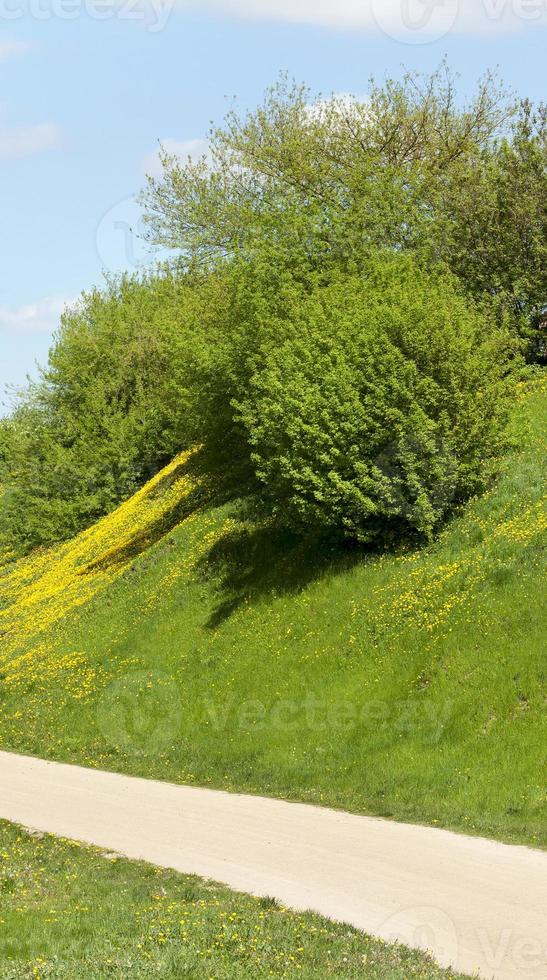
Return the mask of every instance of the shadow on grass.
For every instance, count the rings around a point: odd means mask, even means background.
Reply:
[[[218,580],[222,598],[206,625],[214,630],[245,604],[254,602],[265,596],[275,597],[300,591],[311,582],[326,574],[336,574],[354,567],[371,553],[370,549],[357,546],[345,545],[315,536],[304,538],[272,523],[247,524],[226,535],[214,545],[200,563],[200,573],[205,577],[212,577]]]

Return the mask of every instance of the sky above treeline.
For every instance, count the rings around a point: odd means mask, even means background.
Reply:
[[[156,171],[158,141],[184,155],[201,151],[211,121],[220,122],[234,96],[243,110],[258,104],[264,91],[284,70],[319,93],[366,93],[369,77],[400,76],[405,68],[432,71],[446,55],[452,68],[460,73],[462,90],[470,92],[484,70],[498,67],[505,82],[519,94],[537,100],[545,97],[545,54],[547,38],[547,0],[0,0],[0,203],[2,220],[0,246],[0,390],[23,383],[27,373],[36,374],[36,362],[44,362],[62,308],[83,290],[101,282],[105,273],[138,268],[151,259],[138,236],[139,210],[134,197],[143,186],[146,173]]]

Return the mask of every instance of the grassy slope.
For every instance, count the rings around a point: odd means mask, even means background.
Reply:
[[[544,725],[541,679],[545,624],[541,555],[544,422],[547,396],[543,380],[522,391],[515,418],[520,447],[489,494],[471,504],[430,547],[400,555],[325,554],[245,521],[237,504],[197,509],[182,521],[192,498],[184,462],[81,538],[53,555],[8,567],[0,584],[5,597],[0,626],[4,633],[0,688],[0,743],[3,748],[162,778],[289,797],[537,844],[542,840]]]
[[[214,980],[279,977],[313,980],[348,978],[373,980],[464,980],[461,976],[438,968],[426,955],[369,938],[348,927],[328,922],[317,916],[291,913],[271,902],[238,895],[214,884],[110,856],[107,860],[99,851],[66,841],[35,837],[0,821],[0,977],[4,980],[101,980],[143,980],[147,978]]]

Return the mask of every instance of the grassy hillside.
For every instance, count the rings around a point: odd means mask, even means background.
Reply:
[[[506,461],[496,487],[457,516],[431,546],[388,554],[331,551],[283,535],[267,524],[256,524],[237,501],[216,508],[191,476],[191,457],[181,457],[126,505],[69,544],[13,564],[6,555],[1,573],[0,744],[2,748],[166,779],[288,797],[537,844],[542,840],[544,729],[542,674],[545,628],[541,542],[545,528],[543,435],[547,401],[545,381],[522,386],[514,422],[519,449]]]
[[[6,899],[0,909],[0,977],[4,980],[115,980],[190,977],[194,980],[238,980],[269,977],[326,980],[361,978],[365,980],[464,980],[463,976],[437,966],[427,955],[368,937],[347,926],[331,923],[315,915],[295,914],[269,901],[236,894],[212,883],[122,859],[76,843],[30,834],[0,821],[0,891]]]

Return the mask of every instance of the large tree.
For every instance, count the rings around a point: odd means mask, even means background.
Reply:
[[[429,78],[408,74],[403,80],[371,85],[366,99],[313,97],[307,88],[281,80],[256,110],[240,116],[235,110],[210,135],[210,154],[197,162],[162,153],[163,174],[150,180],[142,198],[150,240],[181,252],[189,261],[212,265],[237,255],[250,256],[269,247],[272,259],[329,275],[329,269],[359,273],[374,249],[419,250],[433,261],[444,260],[474,296],[485,296],[509,308],[518,327],[531,323],[545,298],[546,182],[545,112],[511,100],[494,75],[484,77],[471,101],[462,104],[450,71],[444,65]]]

